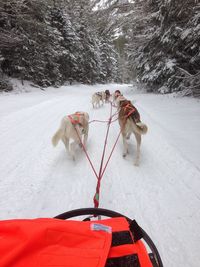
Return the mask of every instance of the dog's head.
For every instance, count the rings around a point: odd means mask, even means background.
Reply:
[[[120,90],[115,90],[115,95],[117,96],[122,95]]]

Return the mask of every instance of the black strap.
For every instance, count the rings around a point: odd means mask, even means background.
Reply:
[[[131,232],[132,232],[134,239],[135,242],[143,238],[143,233],[141,228],[137,223],[135,220],[132,220],[129,227]]]
[[[112,243],[111,245],[112,247],[117,246],[128,244],[133,244],[133,241],[131,236],[130,231],[121,231],[117,232],[113,232],[112,235]]]
[[[105,267],[141,267],[138,256],[137,254],[133,254],[131,255],[127,255],[119,257],[113,258],[108,258],[106,263]]]

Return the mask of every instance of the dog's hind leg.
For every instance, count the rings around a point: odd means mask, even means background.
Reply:
[[[68,138],[64,136],[63,138],[62,136],[62,140],[64,144],[67,151],[68,153],[69,151],[69,139]]]
[[[122,133],[123,143],[123,157],[127,157],[126,156],[128,153],[128,144],[126,139],[126,135]]]
[[[85,147],[86,149],[86,145],[88,137],[89,126],[87,126],[84,133],[83,140],[83,144]]]
[[[136,152],[136,156],[134,161],[134,165],[137,166],[139,166],[140,154],[141,139],[141,135],[137,133],[134,133],[136,140],[136,146],[137,144]]]
[[[74,141],[70,143],[69,148],[70,155],[72,156],[73,161],[75,161],[75,152],[76,142]]]

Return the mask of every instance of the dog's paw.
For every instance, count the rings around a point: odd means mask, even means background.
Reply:
[[[135,163],[134,161],[134,166],[138,166],[137,167],[139,166],[139,162],[137,160]]]

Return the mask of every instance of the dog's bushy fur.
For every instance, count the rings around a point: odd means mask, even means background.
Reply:
[[[56,132],[52,138],[52,143],[55,147],[61,139],[62,140],[65,146],[67,151],[69,152],[73,159],[74,161],[75,159],[75,148],[76,144],[82,145],[81,144],[82,141],[84,143],[83,144],[86,148],[87,137],[88,139],[89,123],[89,114],[86,112],[77,112],[73,114],[72,115],[63,117],[59,128]],[[74,120],[76,120],[78,115],[79,121],[79,123],[72,123],[70,117]],[[74,140],[70,144],[70,139]],[[81,138],[81,142],[80,141]]]
[[[131,101],[124,99],[126,98],[121,98],[121,102],[120,99],[117,100],[118,104],[118,112],[119,110],[118,119],[119,123],[123,140],[123,148],[124,146],[123,157],[125,157],[128,153],[128,146],[127,139],[129,139],[132,132],[135,136],[137,145],[136,156],[134,162],[135,166],[139,165],[140,153],[141,139],[141,135],[146,134],[148,130],[148,129],[147,125],[141,122],[140,119],[140,115],[137,109],[131,103]],[[132,113],[130,112],[133,111]]]

